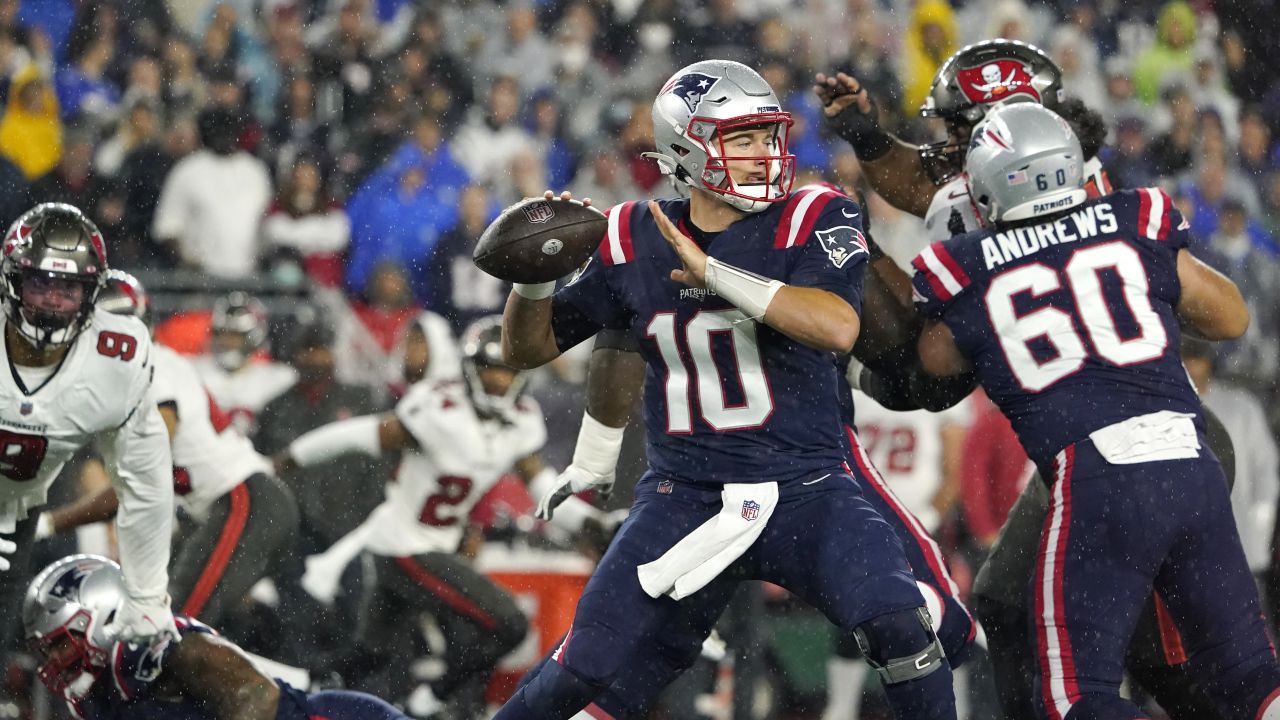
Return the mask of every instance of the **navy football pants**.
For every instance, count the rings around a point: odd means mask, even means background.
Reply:
[[[570,717],[618,679],[623,668],[635,668],[634,660],[648,653],[678,671],[691,663],[729,598],[736,580],[747,578],[777,582],[817,608],[838,626],[849,630],[876,618],[923,607],[923,600],[907,566],[901,545],[887,524],[875,513],[851,478],[839,470],[803,483],[796,481],[781,485],[778,506],[763,533],[743,556],[707,587],[678,603],[668,598],[651,599],[640,587],[635,568],[657,558],[721,509],[720,486],[664,481],[649,473],[638,484],[635,504],[581,597],[570,633],[549,662],[536,669],[496,718]],[[917,682],[945,688],[945,692],[929,690],[922,693],[930,699],[912,708],[913,717],[954,717],[949,668],[944,667]]]
[[[1235,528],[1226,484],[1218,461],[1205,449],[1200,458],[1121,465],[1108,464],[1087,439],[1061,452],[1053,462],[1050,510],[1042,532],[1036,571],[1031,582],[1033,627],[1039,664],[1037,699],[1041,716],[1050,720],[1115,720],[1144,717],[1136,707],[1118,695],[1126,654],[1138,617],[1155,586],[1175,620],[1202,686],[1230,719],[1280,718],[1280,704],[1264,712],[1280,691],[1280,671],[1264,630],[1260,604]]]

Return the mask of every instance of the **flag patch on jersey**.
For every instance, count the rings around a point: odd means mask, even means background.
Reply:
[[[745,500],[742,505],[741,515],[745,520],[752,521],[756,520],[759,516],[761,508],[760,503],[750,500]]]
[[[815,235],[828,255],[833,265],[838,268],[843,268],[847,261],[859,253],[868,254],[868,245],[864,235],[860,230],[851,226],[837,226],[837,227],[816,231]]]

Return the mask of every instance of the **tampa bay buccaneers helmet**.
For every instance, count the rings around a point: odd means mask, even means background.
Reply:
[[[91,321],[94,307],[103,286],[107,265],[105,242],[96,225],[77,208],[64,203],[43,203],[31,209],[14,222],[6,234],[0,266],[0,296],[7,319],[38,350],[71,344]]]
[[[63,558],[46,567],[29,585],[23,601],[22,614],[25,637],[38,658],[37,673],[41,681],[56,695],[72,701],[87,694],[93,682],[107,668],[112,641],[105,635],[105,628],[119,608],[125,596],[122,573],[119,565],[103,556],[80,554]]]
[[[113,314],[136,317],[146,322],[149,316],[150,300],[145,288],[135,276],[122,270],[112,269],[105,274],[105,284],[97,304],[100,309]]]
[[[266,344],[268,329],[268,317],[266,308],[261,301],[242,291],[233,291],[215,301],[212,309],[211,328],[213,336],[213,356],[218,365],[228,372],[233,372],[243,366],[254,353]]]
[[[514,407],[524,390],[527,380],[526,374],[511,368],[503,362],[501,344],[501,316],[493,315],[478,319],[465,329],[462,338],[462,368],[469,395],[479,414],[484,417],[505,417]],[[498,369],[510,375],[496,379],[491,374],[486,383],[486,370]]]
[[[1062,99],[1062,72],[1049,56],[1033,45],[1015,40],[993,39],[966,46],[946,60],[938,71],[920,112],[922,116],[943,118],[948,127],[948,140],[921,146],[920,154],[926,170],[937,184],[942,184],[961,171],[971,130],[991,108],[1012,102],[1031,101],[1055,111]]]
[[[788,196],[795,174],[795,156],[789,153],[788,140],[792,119],[790,113],[784,112],[774,91],[757,72],[740,63],[726,60],[708,60],[691,64],[676,72],[664,85],[653,103],[652,114],[656,152],[644,155],[657,161],[663,173],[672,176],[678,185],[709,191],[733,207],[746,212],[759,212]],[[732,160],[764,161],[764,182],[750,185],[736,183],[729,172],[726,157],[725,137],[737,130],[765,128],[770,131],[768,151],[764,155],[748,156],[732,152]]]

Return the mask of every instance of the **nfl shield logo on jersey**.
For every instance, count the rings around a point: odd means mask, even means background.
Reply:
[[[743,502],[741,513],[742,518],[749,521],[753,521],[759,517],[761,506],[759,503],[751,500],[747,500]]]
[[[33,410],[33,403],[29,401],[25,401],[20,404],[19,410],[21,415],[29,415]]]
[[[665,478],[664,480],[660,481],[656,490],[658,494],[671,494],[673,490],[674,485],[672,481]]]
[[[546,223],[555,216],[555,211],[548,202],[538,202],[527,207],[523,210],[529,222],[537,224]]]

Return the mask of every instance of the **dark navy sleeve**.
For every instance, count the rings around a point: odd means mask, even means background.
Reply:
[[[857,312],[861,313],[865,270],[869,257],[868,245],[862,229],[862,215],[858,204],[844,197],[839,197],[829,202],[813,224],[813,230],[800,246],[792,251],[799,255],[787,279],[788,284],[827,290],[847,301]]]
[[[628,318],[621,300],[610,287],[606,265],[598,249],[588,263],[581,271],[553,296],[552,327],[557,347],[562,351],[570,349],[603,329],[627,329]]]
[[[112,649],[110,661],[111,681],[115,690],[124,701],[134,701],[146,698],[152,686],[162,673],[165,663],[179,647],[179,643],[167,637],[163,637],[146,644],[117,642]],[[193,619],[177,615],[174,620],[181,636],[193,633],[216,634],[211,628]]]
[[[912,263],[915,273],[912,279],[913,299],[917,312],[928,318],[935,319],[941,318],[949,304],[970,284],[970,277],[960,260],[965,245],[963,241],[973,236],[965,235],[946,241],[934,242],[914,258]]]

